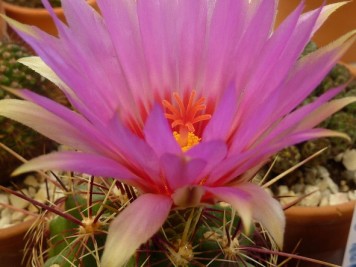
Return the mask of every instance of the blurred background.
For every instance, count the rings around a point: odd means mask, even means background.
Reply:
[[[349,3],[339,8],[336,12],[332,14],[326,22],[319,30],[316,34],[313,39],[318,45],[318,46],[322,46],[336,39],[342,35],[352,30],[356,30],[356,1],[355,0],[349,1]],[[277,25],[300,3],[300,0],[279,0],[279,9],[277,17]],[[356,64],[356,41],[341,60],[345,62]],[[306,0],[306,6],[305,11],[314,9],[320,6],[325,1],[321,0]],[[339,0],[328,0],[327,4],[342,2]]]

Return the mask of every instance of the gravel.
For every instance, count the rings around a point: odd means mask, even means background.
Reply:
[[[303,206],[319,206],[336,205],[348,202],[349,201],[356,200],[356,190],[350,189],[348,185],[349,181],[348,180],[356,182],[356,149],[348,150],[337,156],[337,160],[342,163],[346,170],[341,181],[340,181],[339,185],[334,182],[328,170],[322,166],[317,166],[310,169],[304,180],[297,183],[290,187],[283,185],[278,186],[277,195],[279,198],[282,205],[286,205],[299,198],[306,196],[296,205]]]

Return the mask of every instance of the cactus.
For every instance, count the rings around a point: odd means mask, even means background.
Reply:
[[[271,254],[265,252],[277,250],[273,242],[258,224],[252,228],[248,236],[243,233],[241,220],[228,204],[217,204],[209,207],[189,208],[182,210],[172,210],[162,229],[145,244],[140,247],[125,266],[131,267],[142,266],[233,266],[255,266],[256,262],[260,263],[264,266],[275,266],[277,258]],[[69,189],[65,192],[64,197],[56,201],[50,211],[56,210],[64,214],[55,216],[47,214],[45,219],[40,220],[43,224],[38,223],[31,231],[29,235],[33,239],[28,242],[27,252],[31,252],[32,257],[27,265],[48,267],[55,266],[100,266],[100,260],[107,233],[108,226],[112,219],[136,197],[134,189],[115,181],[96,177],[84,178],[86,177],[71,176]],[[45,237],[49,238],[48,248],[44,252],[42,242]],[[264,253],[258,253],[252,249],[263,249]]]
[[[43,5],[41,0],[4,0],[4,1],[9,3],[12,4],[25,7],[34,8],[43,8]],[[49,0],[50,4],[54,7],[61,7],[61,1],[59,0]]]
[[[25,47],[20,44],[9,41],[2,41],[0,44],[0,84],[4,86],[15,88],[26,88],[38,93],[59,101],[65,103],[60,92],[55,86],[27,67],[17,62],[17,59],[32,55]],[[56,146],[53,142],[25,126],[8,119],[1,117],[0,122],[1,126],[0,131],[0,142],[25,158],[31,158],[42,154],[46,151],[53,150]],[[0,183],[8,182],[11,172],[21,163],[5,150],[0,149],[0,164],[1,168],[0,179]],[[11,94],[5,91],[0,88],[0,99],[9,98],[14,98]]]
[[[278,173],[281,173],[291,168],[295,165],[300,162],[301,156],[300,152],[296,146],[291,146],[286,148],[279,152],[277,156],[274,157],[274,161],[275,161],[274,165],[273,170]]]

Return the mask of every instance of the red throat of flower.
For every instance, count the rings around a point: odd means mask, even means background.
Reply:
[[[202,97],[195,101],[196,91],[193,90],[189,97],[188,103],[185,104],[181,97],[175,92],[173,96],[177,103],[177,107],[176,107],[166,100],[163,100],[162,105],[166,108],[167,112],[165,115],[167,119],[172,120],[171,128],[178,128],[179,132],[175,131],[174,130],[173,134],[175,138],[182,148],[183,152],[187,150],[193,146],[199,143],[200,138],[194,134],[195,131],[194,124],[211,118],[211,114],[199,114],[206,109],[205,100],[206,99]]]

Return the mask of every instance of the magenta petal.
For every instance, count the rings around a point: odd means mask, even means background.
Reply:
[[[222,140],[226,141],[231,133],[233,129],[232,125],[234,120],[236,117],[236,113],[239,105],[235,87],[234,85],[230,85],[223,95],[223,96],[213,114],[204,131],[203,136],[204,141],[218,140]]]
[[[137,1],[119,1],[97,0],[101,12],[112,42],[114,47],[114,53],[119,62],[125,62],[125,64],[120,64],[120,68],[129,88],[135,99],[140,99],[145,107],[148,108],[148,103],[152,103],[154,95],[151,91],[155,89],[149,83],[148,72],[145,60],[145,56],[143,51],[142,42],[137,13]]]
[[[139,246],[147,241],[159,230],[168,216],[172,204],[172,200],[166,196],[149,194],[146,194],[141,196],[121,212],[113,221],[110,226],[101,263],[101,267],[120,267],[124,265],[139,247]]]
[[[235,187],[222,187],[212,188],[206,187],[205,189],[215,195],[217,199],[231,204],[233,208],[237,210],[243,221],[246,230],[248,230],[252,221],[250,219],[254,219],[263,225],[267,230],[279,247],[282,248],[283,244],[283,239],[285,224],[285,217],[280,203],[274,199],[263,189],[259,186],[249,183],[243,183]]]
[[[178,63],[179,57],[177,54],[178,35],[177,30],[177,23],[181,19],[177,17],[178,11],[179,1],[156,1],[153,3],[150,1],[137,1],[137,13],[142,41],[142,46],[145,56],[145,61],[147,65],[147,69],[149,76],[151,88],[155,88],[162,99],[165,95],[163,90],[168,87],[174,88],[180,90],[176,73],[176,67]]]
[[[117,113],[109,123],[107,134],[118,149],[122,158],[127,161],[129,166],[134,166],[136,170],[144,171],[147,174],[154,180],[158,181],[159,173],[159,160],[154,151],[143,139],[139,137],[128,129],[124,124],[120,118]]]
[[[236,63],[238,60],[236,46],[240,41],[246,26],[248,20],[249,2],[245,1],[227,0],[225,1],[215,1],[213,7],[213,2],[208,1],[207,18],[206,24],[207,28],[205,46],[201,46],[202,59],[199,66],[201,73],[198,77],[198,85],[194,84],[190,86],[196,85],[203,95],[210,95],[212,101],[219,100],[221,88],[226,88],[233,79]]]
[[[172,190],[176,190],[178,188],[185,186],[192,185],[194,181],[198,180],[203,178],[202,174],[207,164],[204,160],[198,158],[196,159],[191,159],[188,157],[178,155],[170,154],[163,154],[160,160],[160,165],[162,166],[162,170],[166,178],[169,185]]]
[[[225,142],[217,140],[219,141],[202,142],[190,149],[185,153],[185,156],[190,159],[200,159],[206,161],[206,166],[199,176],[195,178],[195,183],[199,183],[202,176],[207,177],[210,172],[223,161],[226,156],[228,150]]]
[[[156,153],[158,157],[166,153],[179,154],[183,153],[180,147],[174,138],[171,128],[167,120],[164,115],[162,108],[156,103],[152,109],[150,114],[146,121],[145,127],[144,128],[144,132],[146,141]]]
[[[271,34],[276,14],[276,9],[277,1],[271,0],[263,0],[265,1],[260,1],[245,31],[237,48],[237,53],[236,57],[238,64],[236,64],[236,73],[234,78],[236,83],[237,88],[244,88],[246,84],[246,81],[251,73],[254,73],[254,69],[255,61],[258,61],[260,52],[270,35]],[[245,66],[242,68],[238,66]]]

